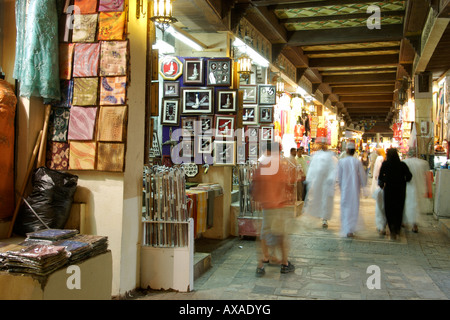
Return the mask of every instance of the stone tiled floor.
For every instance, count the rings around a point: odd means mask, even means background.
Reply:
[[[221,255],[213,257],[212,267],[195,281],[194,291],[186,293],[163,291],[151,291],[136,298],[143,300],[252,300],[271,299],[284,300],[288,299],[385,300],[424,299],[445,300],[450,298],[450,238],[440,231],[437,220],[431,215],[420,216],[419,233],[412,233],[409,227],[404,229],[399,240],[394,241],[386,237],[380,237],[376,231],[374,213],[374,200],[370,198],[361,198],[361,229],[353,239],[343,238],[339,235],[340,227],[339,192],[335,197],[335,210],[328,229],[322,229],[320,221],[314,218],[302,215],[293,219],[290,228],[291,249],[290,260],[296,267],[295,273],[281,274],[279,266],[266,265],[266,274],[260,278],[255,276],[258,242],[253,239],[237,238],[232,241],[232,247]],[[367,283],[372,272],[368,273],[368,267],[374,265],[380,268],[380,288],[369,289]]]

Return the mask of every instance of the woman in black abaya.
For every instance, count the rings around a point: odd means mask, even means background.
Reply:
[[[400,232],[402,221],[406,189],[406,183],[412,179],[412,175],[406,164],[399,159],[397,149],[391,148],[387,150],[386,161],[383,162],[380,171],[378,181],[379,186],[384,190],[384,200],[386,217],[392,239],[396,239]]]

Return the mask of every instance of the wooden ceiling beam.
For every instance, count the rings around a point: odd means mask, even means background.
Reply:
[[[349,110],[353,108],[365,108],[369,109],[384,108],[389,108],[389,110],[392,106],[392,102],[375,102],[355,103],[350,103],[348,102],[344,104],[345,108],[346,108]]]
[[[323,76],[322,78],[323,82],[330,84],[330,85],[335,84],[343,83],[350,84],[377,83],[390,83],[390,82],[394,83],[396,80],[396,73],[380,74],[374,73],[376,74],[371,74],[349,75],[342,75]]]
[[[344,103],[348,102],[352,103],[361,102],[392,102],[393,98],[393,93],[391,94],[375,95],[355,96],[340,96],[340,101]]]
[[[299,9],[319,7],[340,5],[355,4],[368,3],[372,3],[375,1],[365,0],[336,0],[314,1],[294,1],[283,0],[279,1],[253,1],[252,3],[255,5],[259,5],[263,4],[269,7],[270,10],[280,10]]]
[[[347,57],[325,58],[314,58],[309,60],[309,65],[311,68],[330,67],[348,67],[350,68],[360,66],[398,66],[398,54],[393,54],[391,55],[379,55],[369,56]]]
[[[297,23],[312,22],[319,21],[317,22],[336,20],[360,19],[366,19],[370,16],[366,13],[357,13],[355,14],[329,15],[323,16],[316,16],[308,17],[294,18],[280,19],[279,22],[283,24],[286,23]],[[381,17],[401,17],[406,13],[403,11],[386,11],[381,13]]]
[[[293,32],[288,41],[288,45],[295,46],[320,45],[350,43],[370,42],[379,41],[400,41],[403,37],[403,26],[399,24],[397,25],[388,25],[384,26],[380,29],[374,29],[370,30],[366,27],[354,27],[330,29],[311,30],[297,31]]]
[[[359,53],[363,53],[370,52],[368,53],[376,52],[391,51],[396,50],[400,51],[400,46],[396,45],[394,46],[387,47],[387,46],[371,48],[354,48],[350,49],[328,50],[304,50],[304,54],[308,55],[327,54],[344,54]]]
[[[275,14],[267,9],[267,7],[253,7],[250,11],[258,16],[259,19],[268,26],[270,30],[276,37],[280,39],[278,43],[286,43],[288,38],[286,29],[283,25],[279,23],[278,19]],[[254,27],[258,27],[257,25]]]
[[[369,86],[347,87],[337,87],[333,88],[333,93],[340,95],[340,97],[347,95],[358,95],[375,94],[392,93],[395,89],[394,85],[384,85],[380,86]]]

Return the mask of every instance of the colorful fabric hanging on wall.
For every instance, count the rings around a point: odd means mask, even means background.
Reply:
[[[81,107],[75,106],[71,108],[70,116],[68,134],[68,140],[93,140],[96,120],[97,111],[97,107]]]
[[[72,76],[72,68],[73,60],[74,48],[74,44],[72,43],[61,43],[59,47],[59,61],[60,75],[60,79],[70,80]]]
[[[13,77],[19,81],[19,95],[28,98],[35,96],[44,98],[44,103],[54,100],[60,99],[58,24],[58,17],[56,1],[52,0],[17,0],[15,9],[16,15],[16,47]]]
[[[112,105],[125,104],[126,94],[126,77],[125,76],[121,77],[101,77],[100,98],[100,105]]]
[[[100,43],[76,43],[74,50],[73,73],[73,77],[90,77],[98,75],[99,57],[100,49]]]
[[[98,14],[82,14],[84,15],[77,14],[73,14],[73,27],[72,42],[94,42],[96,37],[97,26]]]
[[[124,9],[124,0],[100,0],[99,3],[99,11],[102,12],[114,12],[123,11]]]
[[[99,78],[74,78],[73,105],[83,106],[96,105],[97,103],[98,79]]]
[[[123,40],[124,33],[125,19],[125,12],[99,12],[99,25],[98,40]]]
[[[103,171],[122,172],[124,169],[125,149],[125,145],[122,143],[114,143],[98,142],[98,157],[97,170]]]
[[[97,4],[98,0],[74,0],[74,6],[79,7],[75,10],[79,10],[80,11],[76,13],[87,14],[96,13],[97,11]]]
[[[67,137],[68,127],[70,115],[70,109],[64,108],[52,107],[50,112],[49,123],[48,140],[62,142],[67,142]]]
[[[128,41],[101,41],[100,72],[100,76],[122,76],[126,75],[127,49]]]
[[[98,132],[97,140],[100,141],[120,142],[124,141],[126,130],[125,131],[126,125],[127,106],[100,106]]]
[[[52,102],[52,106],[58,107],[69,108],[72,106],[73,90],[73,81],[71,80],[63,80],[59,83],[61,83],[61,89],[60,87],[61,95],[61,99],[58,101]]]
[[[95,170],[96,150],[96,142],[71,141],[69,143],[70,148],[69,155],[69,170]]]
[[[64,142],[55,142],[49,141],[47,144],[47,159],[46,163],[47,167],[54,170],[58,170],[63,171],[68,170],[69,166],[69,144]]]

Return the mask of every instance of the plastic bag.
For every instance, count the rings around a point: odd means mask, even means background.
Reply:
[[[26,200],[40,218],[49,228],[56,229],[63,229],[69,217],[75,191],[77,187],[78,176],[44,167],[39,167],[34,171],[32,179],[33,190]],[[14,227],[14,233],[24,236],[28,233],[38,231],[46,228],[38,218],[26,204],[22,203],[18,213]]]

